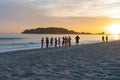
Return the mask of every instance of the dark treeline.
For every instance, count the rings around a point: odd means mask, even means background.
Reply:
[[[40,28],[34,29],[26,30],[21,33],[25,34],[80,34],[77,32],[73,31],[62,28],[56,28],[50,27],[48,28]]]
[[[105,32],[97,33],[93,33],[95,34],[88,32],[76,32],[72,30],[68,30],[63,28],[51,27],[47,27],[49,28],[41,28],[31,29],[27,29],[22,32],[22,34],[77,34],[90,35],[101,35],[105,34]]]

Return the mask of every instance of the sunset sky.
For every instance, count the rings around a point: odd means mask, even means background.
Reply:
[[[120,0],[0,0],[0,33],[19,33],[24,30],[27,29],[35,28],[40,27],[62,27],[70,30],[74,30],[78,32],[87,32],[98,33],[104,31],[109,33],[110,30],[106,30],[109,29],[106,27],[113,26],[114,28],[114,24],[119,23],[120,23]],[[119,25],[116,26],[118,26],[120,27]]]

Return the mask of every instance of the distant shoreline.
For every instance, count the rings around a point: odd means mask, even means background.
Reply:
[[[63,28],[53,27],[50,27],[46,28],[41,28],[31,29],[27,29],[20,33],[25,34],[81,34],[92,35],[94,33],[85,32],[78,32],[71,30],[70,30]],[[97,35],[102,35],[106,33],[104,32],[100,32],[102,33],[95,33]]]
[[[35,34],[79,34],[79,32],[76,32],[72,30],[68,30],[64,28],[50,27],[46,28],[41,28],[31,29],[27,29],[22,32],[24,34],[30,34],[28,33],[32,34],[30,33]]]

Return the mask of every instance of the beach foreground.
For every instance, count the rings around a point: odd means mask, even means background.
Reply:
[[[66,47],[57,48],[41,49],[26,50],[16,51],[5,52],[0,54],[0,80],[120,80],[120,41],[115,41],[113,42],[105,43],[87,44],[78,46]]]

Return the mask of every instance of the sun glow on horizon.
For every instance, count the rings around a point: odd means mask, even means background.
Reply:
[[[117,40],[119,40],[119,36],[118,35],[114,35],[114,39]]]
[[[107,29],[108,33],[113,34],[120,34],[120,23],[113,23],[107,27]]]

